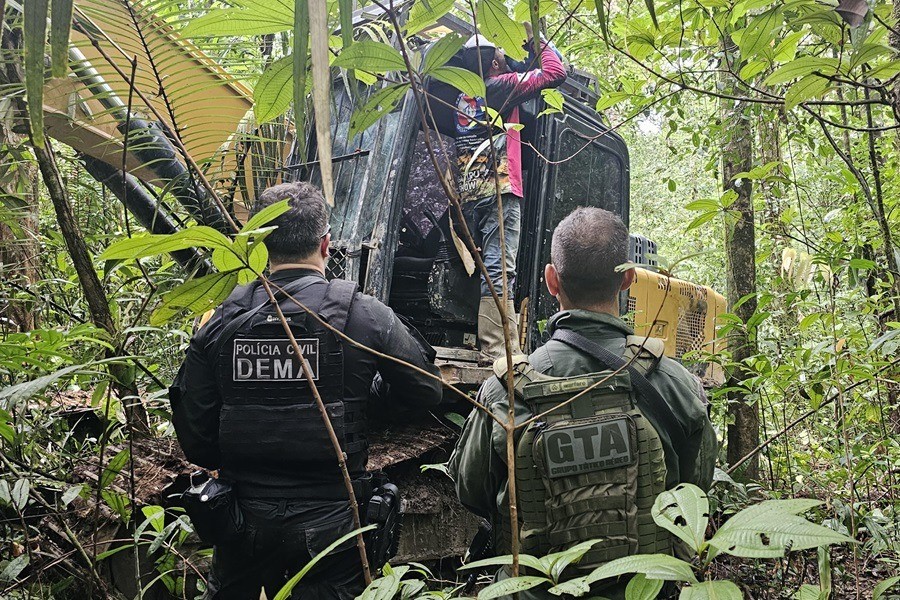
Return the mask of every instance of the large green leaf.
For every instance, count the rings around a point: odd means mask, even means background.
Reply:
[[[587,576],[586,580],[588,584],[629,573],[641,573],[652,579],[658,579],[668,581],[696,582],[696,579],[690,564],[673,556],[660,554],[648,554],[646,555],[635,555],[617,559],[599,567]]]
[[[293,25],[293,14],[285,15],[282,11],[268,10],[256,8],[229,8],[216,10],[207,14],[192,20],[180,31],[180,35],[188,38],[195,37],[212,37],[235,36],[242,37],[258,35],[267,35],[289,30]]]
[[[766,85],[773,85],[785,82],[817,72],[826,75],[832,75],[836,72],[838,63],[836,58],[808,56],[802,56],[783,65],[774,71],[765,81]]]
[[[24,553],[6,563],[0,575],[0,582],[7,584],[16,582],[18,577],[30,563],[30,553]]]
[[[347,49],[354,43],[353,30],[353,12],[354,0],[338,0],[338,4],[340,25],[340,34],[342,42],[342,48]],[[348,68],[348,81],[350,90],[356,90],[356,79],[354,71]]]
[[[356,109],[351,117],[350,132],[351,137],[367,129],[383,115],[391,111],[404,96],[410,85],[405,83],[403,84],[393,84],[375,92],[362,107]]]
[[[213,264],[220,272],[229,271],[238,271],[238,284],[243,285],[257,278],[264,271],[268,257],[268,252],[264,244],[258,242],[250,246],[249,236],[239,236],[229,248],[213,250],[212,258]]]
[[[408,19],[405,25],[407,36],[412,35],[427,27],[435,25],[438,19],[442,17],[452,8],[454,0],[416,0],[410,10]]]
[[[609,19],[605,4],[605,0],[595,0],[595,5],[597,13],[597,18],[600,25],[601,35],[605,43],[609,44],[610,39],[609,30]]]
[[[84,373],[99,374],[94,370],[89,368],[110,362],[123,361],[121,358],[106,359],[67,367],[35,379],[0,389],[0,402],[11,406],[38,394],[51,385],[62,379],[77,374]]]
[[[653,24],[656,29],[659,29],[659,25],[656,13],[654,0],[645,0],[645,4],[647,8]]]
[[[138,236],[117,241],[112,244],[98,257],[102,260],[112,260],[116,259],[131,260],[152,256],[189,248],[200,247],[213,249],[218,248],[228,248],[232,242],[220,232],[208,226],[195,226],[172,234],[158,234]]]
[[[770,43],[775,34],[782,24],[783,7],[777,6],[751,19],[747,27],[741,35],[739,45],[741,52],[741,59],[745,62],[756,58],[770,48]]]
[[[233,244],[226,248],[217,248],[213,250],[212,259],[214,267],[221,272],[228,271],[236,271],[247,268],[246,262],[250,251],[250,239],[246,236],[242,236],[235,239]]]
[[[241,229],[241,233],[246,233],[251,232],[265,226],[281,215],[290,210],[289,199],[283,199],[268,206],[249,219]]]
[[[266,16],[274,20],[278,20],[284,22],[290,22],[293,17],[295,6],[293,0],[230,0],[229,3],[236,7],[241,7]]]
[[[644,574],[637,574],[627,583],[625,594],[625,600],[652,600],[656,599],[664,584],[663,580],[649,579]]]
[[[485,567],[496,566],[511,565],[513,561],[512,555],[504,555],[475,561],[460,566],[458,570],[480,569]],[[538,558],[527,554],[519,554],[519,560],[520,564],[527,567],[535,570],[539,572],[545,572],[545,567]]]
[[[383,577],[373,580],[371,584],[364,590],[357,600],[393,600],[396,596],[403,582],[403,577],[409,570],[410,566],[400,566],[393,568],[386,564],[383,569]],[[402,597],[406,598],[410,597],[404,593]]]
[[[461,36],[454,34],[448,34],[436,42],[429,48],[424,60],[423,73],[427,74],[433,70],[443,65],[455,54],[461,49],[464,42]]]
[[[805,31],[798,31],[787,34],[778,44],[775,48],[773,53],[775,62],[789,62],[795,58],[798,45],[800,41],[806,33]]]
[[[291,597],[292,590],[302,579],[317,563],[343,543],[361,533],[374,529],[377,526],[373,524],[351,532],[342,536],[333,542],[313,558],[295,575],[283,586],[275,596],[273,600],[286,600]]]
[[[484,97],[486,93],[484,80],[478,75],[467,69],[457,67],[445,66],[436,69],[430,73],[430,76],[452,86],[466,94],[472,97]]]
[[[510,595],[530,589],[548,581],[545,577],[531,576],[521,576],[502,580],[494,583],[481,590],[477,596],[478,600],[490,600],[504,596]]]
[[[549,575],[554,582],[559,581],[563,572],[570,564],[578,562],[593,546],[597,544],[601,540],[589,540],[575,545],[563,551],[550,554],[540,559],[541,564],[545,567],[542,572]]]
[[[789,110],[806,100],[822,96],[830,88],[830,81],[816,75],[808,75],[791,85],[785,95],[785,108]]]
[[[800,550],[838,543],[853,542],[853,540],[826,527],[812,523],[797,515],[821,504],[820,500],[794,499],[792,500],[768,500],[744,509],[729,519],[709,541],[709,545],[722,552],[736,556],[748,558],[775,558],[783,556],[788,548],[792,550]]]
[[[110,486],[121,471],[127,463],[130,457],[129,449],[125,448],[116,454],[108,463],[100,477],[99,484],[100,489],[104,489]]]
[[[699,487],[691,484],[681,484],[670,490],[660,493],[651,510],[652,516],[657,525],[671,532],[687,544],[695,553],[699,553],[704,541],[709,518],[709,504],[707,496]]]
[[[24,21],[23,25],[24,39],[24,58],[26,97],[32,141],[38,148],[43,148],[45,143],[43,120],[44,53],[47,31],[47,20],[49,8],[49,0],[27,0],[24,4]]]
[[[227,298],[238,282],[238,271],[233,271],[218,273],[214,273],[185,282],[166,294],[161,305],[150,315],[150,324],[154,326],[161,325],[182,311],[187,311],[191,316],[196,316],[216,307]]]
[[[510,18],[505,5],[501,0],[479,0],[477,7],[477,16],[482,34],[491,40],[509,56],[516,60],[522,60],[528,55],[523,46],[526,34],[523,25]]]
[[[855,50],[851,56],[848,71],[851,71],[880,57],[893,55],[894,49],[882,44],[866,43],[859,48]]]
[[[72,0],[53,0],[51,10],[51,29],[50,33],[52,77],[64,77],[68,64],[68,56],[69,36],[72,24],[74,4]]]
[[[258,123],[264,123],[278,117],[286,111],[294,98],[293,74],[294,60],[292,55],[288,55],[270,64],[260,77],[254,89],[254,114]]]
[[[793,600],[828,600],[828,597],[823,597],[822,592],[819,587],[811,584],[803,584],[793,596]]]
[[[402,56],[398,50],[387,44],[370,40],[361,40],[346,48],[334,59],[332,65],[349,69],[356,69],[373,72],[406,71],[406,66]]]
[[[696,583],[696,579],[690,564],[685,562],[670,555],[658,554],[628,556],[617,559],[599,567],[588,575],[567,581],[549,589],[550,593],[557,595],[569,594],[579,596],[587,592],[592,584],[602,580],[617,577],[625,574],[640,573],[651,579]]]
[[[708,581],[682,589],[678,600],[743,600],[743,595],[737,585],[730,581],[725,580],[721,581]]]
[[[872,600],[881,600],[887,591],[900,583],[900,576],[896,576],[880,582],[873,590],[873,596]]]

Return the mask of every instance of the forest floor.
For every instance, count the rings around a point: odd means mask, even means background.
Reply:
[[[819,585],[818,554],[813,550],[790,553],[786,558],[770,560],[752,560],[721,556],[712,564],[708,575],[715,579],[729,579],[738,584],[751,599],[792,598],[803,584]],[[164,496],[185,484],[194,467],[185,459],[174,437],[159,436],[134,440],[132,451],[134,456],[135,500],[139,505],[168,504]],[[428,423],[392,425],[375,433],[371,441],[370,469],[386,468],[415,459],[439,449],[450,449],[456,436],[455,431],[435,419]],[[874,586],[892,575],[898,563],[898,557],[880,557],[860,550],[856,559],[850,547],[833,547],[830,551],[834,599],[871,599]],[[77,391],[57,395],[52,402],[73,429],[87,435],[99,434],[100,421],[91,405],[91,392]],[[111,539],[118,528],[118,517],[109,507],[91,498],[76,502],[76,527],[104,531]],[[98,455],[92,455],[73,465],[73,482],[96,484],[101,469]],[[129,473],[126,467],[115,477],[112,486],[123,494],[128,486]],[[104,465],[123,448],[125,444],[110,444],[104,451]],[[407,485],[409,494],[423,496],[416,504],[424,505],[435,499]],[[818,497],[832,497],[833,491],[823,489]],[[860,549],[868,541],[860,536]],[[725,520],[719,515],[715,521]],[[455,559],[443,564],[456,563]]]

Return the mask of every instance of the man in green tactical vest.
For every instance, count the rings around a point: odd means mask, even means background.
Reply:
[[[516,435],[516,480],[521,552],[541,556],[590,540],[600,540],[566,575],[571,578],[624,555],[675,552],[672,537],[654,524],[649,510],[658,494],[681,483],[692,483],[707,491],[711,485],[717,449],[717,437],[708,415],[708,401],[699,380],[678,362],[663,355],[663,340],[638,336],[619,317],[618,293],[631,285],[635,270],[616,270],[628,260],[628,230],[615,214],[598,208],[578,208],[560,223],[552,237],[551,262],[545,269],[545,282],[562,309],[546,325],[552,339],[529,356],[514,356]],[[493,550],[497,555],[510,553],[509,506],[505,431],[481,409],[470,413],[448,466],[462,505],[490,521],[494,530]],[[505,356],[495,363],[495,374],[479,390],[478,401],[504,422],[508,418],[507,365]],[[608,598],[624,598],[625,581],[606,581],[591,591]],[[543,585],[519,594],[520,598],[553,598]],[[501,568],[500,580],[510,576]]]

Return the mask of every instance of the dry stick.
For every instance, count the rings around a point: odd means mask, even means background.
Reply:
[[[468,394],[437,376],[423,369],[404,360],[378,351],[355,340],[333,326],[297,299],[274,281],[268,280],[269,284],[284,295],[298,307],[305,312],[325,328],[335,334],[338,338],[347,342],[354,347],[378,357],[408,368],[428,378],[438,381],[474,406],[487,414],[502,427],[503,422],[484,406]]]
[[[284,318],[265,277],[260,276],[261,281],[276,308],[281,319],[282,326],[291,343],[294,347],[302,361],[305,377],[319,406],[323,422],[334,444],[339,466],[349,495],[349,501],[354,521],[358,529],[360,521],[359,510],[353,490],[352,481],[346,466],[345,455],[335,434],[329,417],[319,394],[317,387],[312,378],[292,331]],[[221,210],[227,221],[236,233],[240,230],[237,224],[226,209],[214,189],[198,167],[184,146],[177,131],[173,131],[173,140],[181,151],[186,160],[193,168],[213,200]],[[357,543],[363,566],[364,574],[367,584],[371,582],[371,576],[365,549],[365,543],[362,534],[357,534]],[[121,69],[102,48],[96,40],[91,39],[91,43],[120,76],[125,75]],[[142,92],[136,86],[134,90],[160,121],[165,122],[159,112]]]
[[[784,435],[794,427],[826,406],[835,401],[841,392],[838,392],[820,403],[818,407],[810,409],[795,419],[781,430],[763,442],[725,471],[728,475],[735,471],[747,461]],[[897,365],[900,361],[900,357],[896,357],[873,373],[873,375],[877,375]],[[868,379],[858,381],[843,389],[844,393],[871,381]]]
[[[748,96],[739,96],[721,93],[710,90],[706,90],[691,84],[671,78],[654,69],[628,51],[613,44],[607,44],[611,49],[624,56],[652,75],[659,79],[702,95],[740,102],[777,105],[783,105],[785,101],[781,98],[764,98]],[[844,101],[820,101],[810,100],[800,103],[801,107],[805,108],[809,106],[860,106],[870,104],[890,105],[888,101],[877,99]],[[601,39],[603,35],[581,17],[574,17],[574,20]]]
[[[492,297],[500,312],[504,335],[505,352],[507,359],[507,381],[510,392],[508,422],[502,424],[507,436],[507,458],[511,529],[511,547],[513,559],[512,571],[513,577],[518,575],[519,560],[518,551],[518,518],[515,500],[515,461],[514,434],[515,424],[512,392],[513,376],[509,326],[506,311],[506,300],[508,293],[504,259],[503,262],[503,302],[499,297],[468,230],[458,198],[448,183],[436,159],[428,131],[428,125],[417,89],[416,73],[409,58],[400,26],[393,9],[393,0],[387,12],[397,35],[399,45],[407,70],[425,136],[425,142],[434,167],[446,194],[454,208],[464,231],[467,244],[487,283]],[[503,250],[502,213],[501,209],[499,226],[501,238],[501,251]],[[384,5],[375,0],[376,4],[385,9]]]
[[[89,556],[82,545],[58,511],[58,507],[50,505],[35,489],[29,486],[29,495],[55,517],[63,528],[66,537],[73,545],[77,549],[78,553],[85,562],[91,576],[98,586],[104,593],[108,594],[108,589],[105,583],[97,572],[94,563]],[[11,473],[17,478],[21,478],[21,474],[4,453],[0,450],[0,460]]]
[[[518,518],[515,442],[515,400],[514,391],[515,385],[512,356],[511,337],[508,314],[509,300],[509,290],[506,257],[505,223],[501,187],[498,169],[498,159],[494,142],[494,126],[491,117],[487,115],[488,121],[487,127],[488,135],[488,146],[494,179],[498,220],[498,229],[501,258],[501,280],[502,298],[493,298],[501,319],[501,328],[503,333],[506,364],[507,419],[504,423],[507,475],[507,492],[510,526],[510,549],[512,557],[511,574],[513,578],[518,577],[519,571],[520,536]],[[474,3],[469,0],[473,25],[478,31],[477,15]],[[483,64],[479,59],[479,76],[485,79]],[[480,39],[476,37],[476,51],[481,54]],[[508,98],[498,113],[504,109],[509,100]],[[490,278],[485,274],[486,280]]]
[[[326,408],[314,380],[310,367],[287,322],[266,278],[262,277],[260,279],[271,303],[274,307],[284,330],[290,334],[290,342],[301,364],[304,376],[309,385],[334,450],[338,458],[338,465],[342,473],[345,487],[348,495],[354,522],[354,528],[358,530],[362,527],[359,513],[359,509],[352,483],[346,463],[347,455],[343,450],[335,432]],[[357,544],[363,569],[364,578],[367,585],[372,582],[370,567],[366,553],[365,544],[362,531],[357,536]]]

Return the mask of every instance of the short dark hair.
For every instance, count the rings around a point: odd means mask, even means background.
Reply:
[[[264,241],[269,253],[270,260],[277,262],[290,262],[308,257],[319,247],[322,238],[328,227],[328,213],[323,195],[317,187],[307,182],[296,182],[276,185],[268,188],[259,195],[251,213],[251,217],[269,206],[287,198],[290,209],[265,225],[278,227]]]
[[[628,261],[628,251],[629,235],[627,227],[617,215],[604,209],[579,207],[561,221],[553,233],[551,247],[551,261],[559,274],[560,286],[572,303],[581,306],[592,306],[614,300],[621,287],[625,273],[615,269]]]

